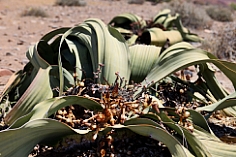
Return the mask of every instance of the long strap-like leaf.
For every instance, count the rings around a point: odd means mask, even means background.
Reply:
[[[17,102],[13,108],[7,115],[4,120],[6,121],[6,123],[11,125],[15,120],[24,115],[30,112],[36,104],[40,102],[49,98],[52,98],[53,95],[52,90],[50,85],[50,81],[49,76],[50,78],[49,72],[51,69],[50,67],[46,69],[40,69],[34,79],[30,85],[21,97]]]

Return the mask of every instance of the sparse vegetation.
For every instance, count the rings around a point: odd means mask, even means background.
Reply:
[[[232,2],[233,3],[229,3],[231,4],[229,5],[231,9],[236,10],[236,3]]]
[[[153,20],[145,20],[137,15],[129,13],[125,14],[121,14],[113,18],[109,23],[110,25],[119,30],[119,31],[124,37],[129,45],[138,44],[146,44],[151,45],[162,46],[166,43],[169,43],[171,45],[183,41],[192,41],[199,42],[201,39],[196,34],[190,33],[190,31],[182,25],[181,20],[179,14],[177,14],[173,16],[171,14],[171,10],[167,9],[165,9],[156,14],[153,18]]]
[[[206,11],[209,16],[214,20],[222,22],[226,22],[233,21],[232,14],[232,10],[231,12],[230,8],[224,7],[212,6],[208,8],[207,7]]]
[[[28,16],[43,17],[47,17],[48,15],[45,10],[44,10],[41,8],[36,7],[32,7],[28,9],[23,11],[24,12],[20,15],[23,16]]]
[[[156,4],[164,2],[170,2],[172,0],[145,0],[148,1],[152,2],[152,4]]]
[[[85,0],[56,0],[56,4],[55,2],[56,5],[67,6],[86,6],[87,4]]]
[[[146,1],[144,0],[129,0],[128,3],[131,4],[142,4]]]
[[[205,50],[193,46],[191,42],[202,41],[198,35],[190,32],[184,25],[196,28],[207,27],[212,23],[203,6],[200,10],[188,0],[176,0],[179,6],[172,4],[174,12],[179,14],[172,15],[170,10],[166,9],[160,12],[150,20],[146,20],[140,16],[130,13],[126,13],[116,16],[107,24],[96,18],[90,18],[81,23],[70,28],[65,27],[54,30],[42,37],[37,44],[31,46],[26,53],[29,61],[24,68],[13,75],[0,96],[0,156],[32,156],[36,157],[55,156],[164,156],[182,157],[205,156],[226,156],[231,157],[235,156],[236,145],[226,141],[231,139],[234,134],[224,132],[224,126],[221,135],[217,134],[209,124],[212,117],[216,117],[222,122],[222,117],[236,116],[236,93],[229,94],[218,81],[211,65],[213,64],[227,76],[236,88],[236,64],[219,59],[213,55],[215,54],[220,58],[226,58],[230,60],[235,60],[236,51],[236,28],[235,23],[223,23],[214,21],[218,29],[221,24],[223,29],[217,32],[210,29],[203,31],[215,34],[212,40],[203,41],[203,46],[208,46]],[[54,8],[69,10],[73,9],[86,10],[88,8],[74,7],[58,7]],[[66,4],[61,6],[75,6],[67,3],[72,1],[64,0]],[[192,80],[193,75],[196,75],[196,81]],[[184,16],[180,19],[182,12]],[[140,5],[131,5],[135,7]]]
[[[236,38],[235,40],[236,32],[236,27],[235,23],[230,23],[223,26],[222,27],[219,32],[215,32],[210,40],[208,40],[208,42],[209,43],[205,43],[205,47],[207,47],[206,44],[208,45],[208,47],[212,53],[218,57],[218,58],[225,59],[236,62],[235,54],[236,56]]]
[[[195,7],[197,6],[192,3],[181,0],[174,0],[170,2],[167,7],[169,7],[173,14],[178,13],[181,15],[181,19],[183,23],[183,25],[188,26],[186,27],[199,28],[210,27],[212,22],[208,15],[207,15],[205,10],[204,7]]]
[[[28,50],[26,55],[29,59],[23,70],[18,71],[12,78],[14,83],[8,85],[0,97],[0,107],[2,123],[0,134],[0,151],[2,156],[18,156],[20,148],[20,156],[27,156],[37,143],[41,146],[46,145],[59,152],[67,152],[71,150],[78,150],[85,144],[95,142],[93,152],[88,149],[91,155],[106,156],[125,156],[137,152],[137,149],[125,149],[125,155],[118,150],[124,150],[115,144],[122,143],[122,139],[131,137],[127,130],[131,130],[133,134],[144,136],[149,139],[154,147],[161,146],[168,148],[167,156],[194,156],[198,154],[204,154],[235,157],[235,145],[230,145],[222,142],[214,135],[208,125],[206,120],[201,113],[205,113],[209,116],[217,110],[224,109],[225,113],[227,108],[235,105],[235,95],[229,95],[222,88],[220,84],[216,81],[208,63],[213,63],[226,74],[233,82],[236,74],[235,64],[228,62],[223,62],[210,53],[193,47],[190,43],[180,41],[172,45],[166,44],[162,47],[139,44],[128,45],[117,28],[108,26],[100,19],[90,18],[72,28],[61,28],[50,32],[41,38],[39,42]],[[198,39],[197,35],[192,34],[182,26],[179,16],[172,17],[169,10],[158,12],[153,21],[164,26],[170,30],[173,23],[188,39]],[[138,16],[131,14],[121,14],[112,19],[114,26],[130,25],[141,26],[146,25]],[[198,71],[198,77],[196,82],[190,83],[191,72],[184,74],[184,69],[192,65],[196,65],[194,71]],[[182,69],[181,77],[177,77],[173,73]],[[153,156],[143,151],[144,156]],[[55,141],[55,143],[48,143],[48,139]],[[16,141],[13,149],[11,141]],[[141,146],[148,141],[140,141]],[[158,152],[150,152],[156,156]],[[137,19],[134,22],[127,19]],[[233,104],[228,104],[229,98]],[[13,130],[16,136],[11,136]],[[47,43],[53,39],[52,44]],[[26,136],[30,138],[20,138]]]

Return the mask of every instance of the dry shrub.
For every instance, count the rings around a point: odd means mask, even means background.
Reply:
[[[226,23],[218,29],[219,31],[214,33],[213,36],[204,43],[203,42],[203,47],[218,57],[218,58],[223,59],[229,60],[235,62],[236,60],[236,23],[234,22],[230,22],[232,23]]]
[[[152,2],[153,5],[160,3],[166,2],[170,2],[172,0],[145,0],[148,1]]]
[[[22,16],[28,16],[43,17],[48,17],[48,15],[45,10],[44,10],[41,8],[36,7],[32,7],[28,9],[23,11],[21,15]]]
[[[142,4],[146,1],[144,0],[129,0],[128,3],[131,4]]]
[[[200,5],[196,5],[191,2],[188,2],[184,0],[172,0],[168,5],[167,7],[171,10],[173,14],[178,13],[179,13],[184,26],[194,28],[208,28],[211,26],[212,22],[212,21],[208,15],[207,15],[204,7]]]
[[[232,10],[236,10],[236,3],[233,2],[229,4],[229,5]]]
[[[57,5],[64,6],[86,6],[87,5],[86,0],[56,0],[55,4]]]
[[[226,22],[233,21],[232,14],[232,12],[230,8],[226,7],[214,6],[210,6],[212,7],[208,7],[206,10],[207,14],[214,20],[222,22]]]

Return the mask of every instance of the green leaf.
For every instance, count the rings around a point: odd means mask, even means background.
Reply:
[[[125,121],[124,125],[126,126],[130,125],[134,125],[143,124],[150,125],[161,128],[163,127],[154,121],[150,119],[146,118],[132,118],[130,119],[126,121]]]
[[[179,13],[174,16],[171,15],[171,10],[167,9],[165,9],[160,12],[153,18],[154,24],[161,24],[166,28],[169,30],[173,30],[175,28],[171,28],[174,26],[172,25],[176,26],[178,31],[180,32],[181,36],[184,41],[191,41],[198,42],[202,40],[197,34],[190,33],[190,31],[182,25],[182,24]],[[172,37],[170,34],[168,37]]]
[[[78,96],[65,96],[61,97],[57,97],[49,99],[46,100],[41,102],[34,106],[34,107],[31,112],[26,115],[23,116],[16,121],[10,128],[16,128],[21,126],[25,123],[32,120],[46,118],[50,116],[56,112],[58,110],[64,107],[72,105],[79,105],[87,109],[93,110],[101,110],[103,109],[101,105],[95,101],[92,100],[84,97]]]
[[[232,157],[236,155],[235,148],[236,146],[224,143],[212,133],[212,132],[209,128],[206,121],[200,114],[193,110],[188,110],[191,114],[191,119],[193,123],[194,130],[191,132],[184,128],[185,127],[180,126],[176,128],[177,123],[176,125],[172,120],[167,117],[165,113],[160,114],[161,119],[165,122],[162,123],[164,124],[175,130],[178,134],[182,136],[184,135],[184,139],[185,137],[188,143],[188,145],[192,148],[188,148],[192,153],[193,154],[198,157],[207,156],[230,156]],[[180,127],[181,129],[183,131],[180,131]]]
[[[155,28],[146,29],[142,34],[140,38],[140,42],[145,44],[150,45],[163,46],[166,42],[168,38],[171,46],[172,45],[179,42],[183,41],[182,37],[179,31],[174,30],[168,31],[163,31],[162,29],[153,27]]]
[[[134,120],[134,126],[131,121],[126,123],[130,125],[123,126],[125,125],[118,125],[110,126],[103,130],[102,132],[106,133],[112,130],[112,129],[128,129],[132,131],[137,134],[151,138],[155,140],[163,142],[166,145],[170,152],[173,157],[193,157],[193,155],[182,145],[175,139],[175,137],[170,134],[165,130],[159,127],[156,127],[152,125],[148,125],[150,124],[148,123],[154,123],[150,121],[147,121],[147,119],[143,119],[143,122],[145,123],[145,120],[148,124],[140,124],[137,120]],[[156,122],[154,125],[158,125]],[[118,131],[120,130],[116,130]]]
[[[177,132],[183,139],[183,145],[187,140],[187,146],[191,153],[198,157],[207,156],[211,156],[209,152],[205,146],[199,141],[197,137],[194,136],[191,132],[180,125],[177,124],[172,120],[164,113],[163,112],[159,115],[163,121],[163,123],[169,127]],[[190,145],[190,149],[189,147]]]
[[[196,125],[202,128],[206,131],[207,131],[212,134],[213,134],[213,133],[208,124],[205,118],[198,112],[194,110],[192,110],[190,109],[186,111],[190,112],[190,117],[187,119],[190,119],[194,125]]]
[[[21,127],[13,129],[9,129],[1,131],[0,132],[0,139],[1,137],[0,146],[0,156],[9,157],[17,157],[19,156],[23,157],[27,157],[31,151],[32,151],[35,145],[42,142],[46,142],[56,140],[66,135],[73,134],[75,133],[71,128],[64,124],[54,120],[48,119],[36,119],[38,120],[34,120],[27,123]]]
[[[33,81],[21,97],[17,102],[13,108],[7,115],[4,120],[6,121],[6,123],[11,125],[15,120],[24,115],[30,112],[36,104],[53,96],[52,91],[50,84],[49,76],[49,72],[51,69],[50,67],[46,69],[39,69],[39,70],[36,76]]]
[[[176,21],[175,19],[175,24],[178,30],[178,32],[179,30],[181,34],[184,41],[188,41],[199,42],[203,40],[202,38],[201,40],[201,38],[197,36],[197,34],[190,33],[190,31],[186,28],[184,27],[181,20],[179,15],[177,13]]]
[[[163,24],[164,28],[170,29],[171,30],[175,28],[172,28],[177,19],[179,15],[177,13],[175,16],[171,16],[166,19]]]
[[[98,65],[100,62],[106,66],[102,68],[102,72],[100,77],[100,81],[101,83],[105,83],[104,78],[111,84],[115,81],[116,77],[115,72],[119,72],[119,75],[129,81],[130,72],[129,51],[124,39],[120,33],[115,29],[111,27],[107,28],[103,22],[99,20],[95,19],[92,19],[84,21],[91,27],[92,27],[96,34],[98,49],[97,47],[99,61]]]
[[[40,42],[38,42],[35,46],[31,46],[27,52],[26,55],[29,60],[30,60],[31,64],[33,64],[34,68],[36,68],[38,70],[40,68],[45,69],[49,67],[49,63],[45,62],[47,61],[41,57],[38,51],[38,48],[42,46],[40,45],[44,43],[43,41]],[[51,56],[54,53],[50,53],[53,52],[49,50],[51,49],[47,49],[47,52],[44,53],[46,53],[51,52],[47,55]],[[43,47],[47,44],[43,44],[45,45],[41,47]]]
[[[64,28],[60,28],[52,31],[43,36],[40,40],[44,41],[48,43],[49,42],[55,37],[59,35],[62,35],[63,34],[71,28],[68,27],[62,27]]]
[[[49,74],[50,76],[50,84],[52,88],[58,88],[59,86],[59,72],[58,68],[60,67],[57,66],[52,66]],[[74,85],[75,84],[74,80],[75,82],[74,78],[71,73],[66,70],[67,69],[62,68],[63,72],[64,82],[65,80],[64,89],[65,90],[66,90]],[[56,95],[54,93],[54,97],[55,96],[58,96],[58,91],[54,90],[54,92],[57,92]]]
[[[2,100],[2,98],[8,94],[9,94],[10,91],[18,85],[20,85],[18,84],[22,81],[23,77],[23,71],[21,70],[17,72],[12,75],[9,79],[5,86],[3,91],[0,96],[1,96],[0,99],[0,103]]]
[[[154,24],[164,24],[167,19],[170,18],[171,14],[171,10],[169,9],[165,9],[163,10],[158,13],[158,14],[153,17],[153,20]]]
[[[140,24],[140,28],[142,28],[146,26],[146,24],[145,20],[143,20],[140,16],[130,13],[124,13],[119,15],[118,15],[113,18],[113,19],[108,23],[113,25],[112,26],[116,27],[120,27],[125,28],[131,30],[130,24],[134,23],[139,24]]]
[[[215,72],[211,67],[210,65],[206,63],[202,63],[201,65],[200,63],[200,72],[205,81],[207,86],[211,92],[213,94],[215,99],[219,100],[223,98],[229,94],[226,92],[225,91],[217,79],[216,80]]]
[[[222,99],[215,103],[207,106],[201,107],[196,108],[196,111],[202,111],[213,112],[217,110],[225,109],[225,108],[234,106],[236,105],[235,100],[236,102],[236,92],[235,92],[231,94]]]
[[[191,48],[184,43],[179,43],[170,47],[163,52],[158,59],[156,63],[156,65],[150,72],[147,76],[145,81],[142,82],[142,85],[146,85],[146,82],[151,82],[155,83],[159,81],[165,77],[177,71],[185,68],[192,65],[195,65],[203,63],[204,64],[208,62],[211,62],[217,66],[232,82],[235,86],[236,80],[236,75],[233,74],[236,73],[236,68],[235,63],[231,63],[226,61],[222,61],[218,59],[213,55],[210,53],[200,49],[192,48]],[[136,96],[140,92],[141,92],[140,88],[136,93]],[[148,85],[152,87],[153,84]]]
[[[232,144],[227,144],[223,142],[217,138],[213,135],[208,132],[197,126],[194,126],[195,129],[194,130],[193,135],[207,148],[211,155],[211,156],[218,157],[234,157],[236,154],[236,145]]]
[[[144,45],[135,45],[130,47],[131,68],[131,73],[130,80],[132,80],[136,82],[140,82],[143,81],[148,74],[154,66],[158,57],[159,57],[160,52],[161,48],[160,47]]]
[[[88,19],[81,24],[70,29],[66,32],[63,35],[60,42],[60,50],[67,48],[63,44],[65,40],[70,51],[75,57],[76,67],[76,71],[78,75],[78,79],[81,79],[81,69],[83,70],[90,75],[97,71],[97,69],[101,69],[101,73],[97,74],[99,75],[97,82],[104,84],[108,82],[110,84],[114,83],[116,77],[115,73],[119,72],[120,76],[125,78],[129,82],[130,71],[129,54],[129,50],[124,39],[120,33],[115,29],[104,24],[101,20],[97,19]],[[60,70],[63,65],[61,58],[63,55],[63,51],[60,51],[58,58],[59,68],[60,74],[63,72]],[[60,81],[61,80],[60,84],[61,93],[63,87],[64,81],[61,75]],[[105,66],[101,68],[98,64],[104,64]]]
[[[224,111],[227,115],[236,116],[236,109],[235,105],[234,100],[236,97],[235,93],[229,94],[231,95],[226,96],[228,93],[224,91],[224,90],[220,85],[216,79],[216,78],[211,75],[213,75],[212,72],[207,72],[209,73],[204,72],[203,75],[204,78],[207,82],[207,84],[209,88],[214,95],[219,101],[211,105],[204,107],[200,107],[196,109],[199,111],[201,110],[209,112],[215,112],[213,111],[224,109]],[[236,83],[235,79],[236,69],[235,63],[233,63],[225,61],[218,60],[215,62],[213,62],[214,64],[218,66],[218,67],[231,81],[235,88]]]
[[[138,35],[135,34],[131,35],[131,36],[127,41],[126,39],[126,43],[130,46],[134,45],[135,43],[136,45],[136,40],[138,39]]]
[[[175,143],[177,145],[173,146],[173,144],[171,147],[170,143],[172,143],[167,141],[169,140],[175,142],[177,141],[174,137],[167,132],[168,131],[164,129],[163,126],[150,119],[144,118],[135,118],[128,120],[123,124],[126,126],[128,126],[128,128],[138,134],[145,136],[147,136],[162,142],[167,145],[167,146],[171,152],[171,154],[175,156],[175,155],[178,156],[176,150],[173,150],[172,152],[173,147],[175,147],[175,149],[178,149],[177,147],[182,147],[186,152],[186,154],[182,152],[180,153],[184,156],[187,155],[187,156],[191,155],[183,146],[183,145]],[[156,128],[156,130],[153,129],[153,132],[151,131],[152,129],[151,127],[148,129],[146,130],[142,128],[146,125],[150,125]],[[135,125],[140,127],[138,130],[137,127],[134,129],[133,129],[129,127]],[[151,116],[150,114],[148,117]],[[143,115],[144,117],[146,116],[144,115]],[[177,128],[179,129],[178,126]],[[173,139],[168,139],[171,138]],[[147,131],[148,130],[150,131]],[[163,131],[165,132],[162,132]],[[182,148],[179,148],[180,149]]]
[[[138,125],[131,125],[127,126],[127,128],[136,133],[140,135],[149,137],[158,141],[160,141],[164,143],[168,148],[170,152],[173,157],[189,157],[194,156],[186,149],[170,134],[165,130],[163,129],[148,125],[142,124]]]

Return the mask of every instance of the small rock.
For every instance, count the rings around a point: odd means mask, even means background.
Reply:
[[[55,25],[49,25],[50,28],[55,29],[59,27]]]
[[[13,54],[9,52],[6,52],[6,56],[13,56]]]
[[[13,72],[7,69],[0,69],[0,77],[4,76],[8,76],[13,74]]]
[[[22,50],[18,47],[13,48],[12,50],[18,51]]]
[[[185,69],[188,70],[192,72],[195,72],[196,70],[195,66],[190,66]]]
[[[17,45],[23,45],[24,43],[24,41],[23,40],[19,40],[17,43]]]
[[[22,59],[22,61],[20,62],[22,65],[26,65],[29,61],[28,59]]]
[[[203,31],[210,34],[217,34],[217,32],[212,30],[206,29]]]
[[[65,16],[67,14],[64,12],[59,13],[63,16]]]
[[[77,21],[72,19],[70,21],[71,23],[75,23]]]
[[[32,20],[29,22],[33,23],[37,23],[37,21],[36,20]]]
[[[5,30],[6,28],[7,27],[1,26],[0,25],[0,30]]]
[[[30,42],[30,44],[31,46],[36,44],[36,42]]]

